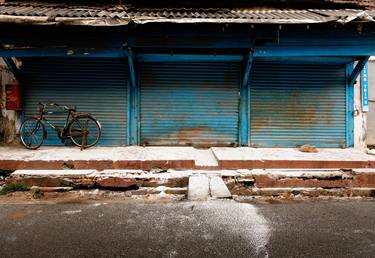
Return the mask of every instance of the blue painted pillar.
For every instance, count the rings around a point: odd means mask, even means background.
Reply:
[[[249,103],[250,99],[249,88],[250,77],[251,69],[253,61],[253,51],[250,51],[247,58],[243,77],[240,90],[240,115],[239,141],[239,145],[241,146],[245,146],[249,145],[249,131],[250,119],[249,121],[250,114]]]
[[[371,56],[365,56],[360,58],[357,64],[350,75],[348,79],[349,83],[354,85],[356,81],[357,78],[367,63],[370,57]]]
[[[353,63],[349,64],[348,63],[346,70],[346,74],[348,79],[346,85],[346,147],[353,147],[354,145],[354,85],[355,81],[351,80],[354,71],[353,67],[354,67]]]
[[[13,74],[15,78],[16,78],[19,82],[21,77],[20,73],[20,70],[19,70],[11,57],[3,57],[3,59],[6,64],[8,68]]]
[[[135,65],[135,60],[133,52],[129,49],[128,61],[129,67],[129,71],[130,81],[129,90],[128,123],[128,145],[139,145],[139,129],[138,125],[139,117],[139,106],[138,87],[136,78]]]

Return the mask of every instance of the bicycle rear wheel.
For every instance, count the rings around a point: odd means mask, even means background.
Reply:
[[[28,149],[34,150],[39,148],[43,143],[46,135],[45,127],[43,123],[38,119],[34,118],[27,118],[21,125],[19,133],[20,140],[23,145]]]
[[[72,141],[75,145],[82,148],[82,149],[91,147],[97,144],[100,138],[101,134],[101,126],[99,122],[95,118],[90,115],[79,115],[70,122],[69,129],[69,134]]]

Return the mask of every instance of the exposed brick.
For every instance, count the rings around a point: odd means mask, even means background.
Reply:
[[[107,178],[100,178],[96,179],[96,184],[102,187],[115,188],[126,188],[132,186],[136,186],[137,184],[137,180],[135,179],[124,178],[116,177],[111,177]]]
[[[306,160],[245,160],[219,160],[220,169],[295,169],[325,169],[336,168],[340,169],[347,168],[369,168],[375,166],[375,162],[363,161],[334,161]]]
[[[138,189],[140,190],[135,190],[131,191],[132,195],[142,195],[155,194],[159,194],[162,192],[159,190],[143,189]]]
[[[68,161],[58,160],[53,161],[37,160],[32,161],[16,160],[0,160],[0,169],[5,170],[28,169],[61,169],[66,168],[66,164],[71,164],[74,169],[96,169],[100,170],[109,169],[135,169],[150,170],[159,168],[162,169],[174,169],[178,170],[191,169],[195,169],[202,168],[199,166],[195,166],[195,160],[148,160],[144,161],[138,160],[120,160],[116,161],[108,160],[72,160]],[[317,168],[322,169],[337,168],[341,169],[346,168],[375,168],[375,161],[341,161],[297,160],[219,160],[219,169],[281,169],[285,168],[290,169],[296,168],[305,169],[312,169]],[[218,169],[215,166],[208,169]]]
[[[145,170],[150,170],[159,168],[162,169],[194,169],[195,167],[195,161],[193,160],[149,160],[147,161],[143,161],[140,169]]]
[[[188,184],[188,177],[180,177],[182,178],[177,178],[159,179],[157,178],[143,179],[142,185],[145,187],[156,187],[160,186],[173,187],[186,187]]]
[[[73,164],[75,169],[95,169],[100,170],[109,169],[113,169],[113,161],[111,160],[87,160],[89,161],[81,160],[77,160],[73,161],[68,161],[71,162]]]
[[[70,187],[74,185],[74,183],[72,180],[64,178],[44,177],[22,177],[24,178],[16,177],[11,177],[7,179],[7,183],[15,183],[15,182],[24,184],[30,187],[34,186],[47,187]]]
[[[256,175],[255,178],[255,186],[259,188],[277,188],[300,187],[314,187],[333,188],[348,187],[352,185],[352,178],[344,179],[331,179],[319,180],[314,178],[310,179],[294,178],[295,177],[287,178],[283,178],[279,179],[270,175]]]
[[[113,166],[114,169],[140,169],[141,167],[142,161],[138,160],[117,160],[119,161],[114,161]]]
[[[375,187],[375,173],[360,173],[355,175],[352,183],[352,187]]]
[[[175,189],[171,188],[172,189],[168,189],[164,191],[166,194],[185,194],[187,193],[187,189],[177,189],[179,188]]]

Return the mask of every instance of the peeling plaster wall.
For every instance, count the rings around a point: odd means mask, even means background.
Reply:
[[[17,128],[19,128],[20,122],[20,118],[19,114],[15,111],[10,111],[6,110],[5,105],[6,101],[5,94],[5,84],[11,83],[15,81],[13,74],[8,70],[5,64],[1,58],[0,61],[0,81],[1,85],[0,98],[1,99],[0,106],[1,111],[0,118],[0,144],[10,144],[17,143]]]
[[[361,82],[360,75],[357,80],[357,82],[354,86],[354,115],[355,113],[354,120],[354,148],[363,151],[365,151],[367,147],[366,139],[367,137],[367,112],[362,112],[361,93],[361,87],[360,80]]]
[[[375,146],[375,58],[373,57],[372,57],[369,62],[369,111],[367,115],[367,123],[368,127],[366,128],[368,129],[367,134],[367,143],[368,145]]]

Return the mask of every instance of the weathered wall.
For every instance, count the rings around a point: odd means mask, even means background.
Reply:
[[[0,97],[0,107],[1,111],[0,116],[0,144],[16,143],[17,136],[16,134],[19,127],[19,115],[14,111],[10,111],[6,110],[5,105],[5,85],[8,83],[14,82],[15,79],[13,75],[7,68],[5,64],[1,58],[0,61],[0,82],[1,86]]]
[[[362,112],[361,95],[361,90],[360,77],[358,77],[357,82],[354,87],[354,106],[355,104],[354,111],[354,148],[360,150],[365,151],[367,147],[366,139],[367,137],[367,112]]]
[[[375,145],[375,58],[371,58],[369,62],[369,109],[367,117],[367,130],[368,128],[367,135],[367,144],[370,145]]]

